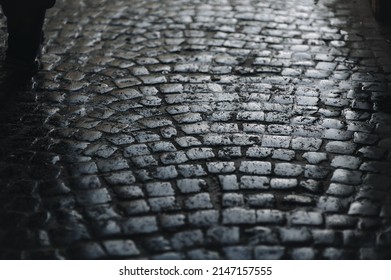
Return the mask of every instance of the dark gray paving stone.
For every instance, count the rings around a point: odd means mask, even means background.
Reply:
[[[237,190],[239,189],[239,185],[238,183],[237,176],[235,175],[222,175],[218,177],[220,178],[219,179],[221,186],[224,191]]]
[[[132,240],[109,240],[103,242],[103,246],[110,256],[116,257],[135,256],[140,254],[140,252],[137,248],[135,244]]]
[[[318,212],[314,212],[304,211],[299,210],[292,212],[289,216],[289,220],[292,225],[304,226],[305,225],[314,226],[318,226],[323,224],[323,219],[322,214]]]
[[[243,161],[241,164],[241,165],[239,170],[242,172],[246,174],[257,175],[266,175],[271,173],[272,167],[272,166],[270,162],[252,161]]]
[[[333,174],[332,178],[331,179],[332,182],[347,184],[353,185],[357,185],[361,183],[362,182],[361,175],[362,177],[362,172],[358,171],[351,171],[343,169],[336,169]]]
[[[213,243],[226,244],[230,245],[231,244],[235,244],[239,242],[240,238],[240,232],[239,227],[232,227],[216,226],[207,230],[206,237],[207,242],[213,244]]]
[[[312,237],[310,232],[305,228],[280,228],[279,231],[280,236],[282,244],[293,243],[304,243],[310,241]]]
[[[204,236],[201,230],[190,230],[186,231],[182,231],[175,234],[174,235],[171,240],[172,246],[173,248],[178,250],[202,245],[204,242]]]
[[[223,215],[223,224],[233,224],[231,225],[240,224],[254,224],[256,221],[256,214],[255,210],[247,210],[242,208],[234,207],[236,208],[231,208],[223,210],[222,217]]]
[[[150,183],[146,185],[146,190],[149,196],[154,197],[171,196],[175,194],[173,189],[171,183],[167,182],[153,182],[155,183]]]
[[[185,207],[192,210],[195,209],[208,209],[213,208],[213,203],[212,205],[209,193],[200,193],[190,197],[185,200]]]
[[[254,250],[254,258],[260,260],[273,260],[282,259],[285,253],[285,248],[281,246],[256,246]]]
[[[139,217],[129,218],[125,220],[122,226],[124,233],[129,234],[145,234],[155,232],[158,230],[156,219],[154,216],[146,216],[142,217]]]
[[[249,260],[253,258],[253,249],[252,251],[251,247],[245,246],[230,246],[228,247],[224,247],[223,250],[227,259],[232,260]]]
[[[269,209],[261,209],[263,210],[258,210],[256,213],[256,217],[257,223],[274,224],[281,224],[285,222],[286,217],[285,213],[279,210]]]
[[[311,260],[315,259],[317,252],[317,250],[309,247],[304,247],[302,248],[296,248],[292,249],[291,256],[292,259],[295,260]]]
[[[262,176],[248,176],[244,175],[246,176],[242,176],[240,180],[240,188],[243,189],[268,189],[270,184],[270,179],[266,177]]]

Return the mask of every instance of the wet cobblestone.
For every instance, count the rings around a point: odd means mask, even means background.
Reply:
[[[377,23],[370,13],[367,1],[307,0],[275,1],[181,0],[103,0],[59,1],[48,13],[45,31],[47,42],[42,59],[43,69],[36,78],[34,90],[15,91],[13,104],[1,104],[0,174],[0,259],[346,259],[390,259],[391,176],[391,76],[390,29]],[[1,57],[6,48],[1,44]],[[2,28],[0,38],[6,37]]]

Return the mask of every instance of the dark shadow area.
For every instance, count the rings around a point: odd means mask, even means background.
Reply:
[[[318,1],[328,7],[330,4],[332,13],[345,15],[346,19],[335,25],[340,27],[347,43],[340,47],[342,52],[346,48],[350,49],[346,63],[346,68],[351,72],[351,84],[340,83],[340,87],[347,92],[347,97],[351,102],[350,108],[346,108],[344,114],[348,130],[354,131],[353,142],[359,145],[354,155],[359,157],[363,160],[359,169],[362,182],[356,188],[356,192],[350,202],[350,206],[345,213],[352,219],[359,217],[358,227],[350,238],[345,235],[346,240],[351,238],[363,247],[361,253],[364,258],[391,258],[391,222],[390,218],[391,200],[391,95],[391,34],[390,23],[384,18],[380,20],[376,20],[370,6],[369,0],[354,1],[356,5],[348,7],[338,1]]]

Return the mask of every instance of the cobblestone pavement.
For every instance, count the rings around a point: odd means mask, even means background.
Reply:
[[[15,103],[4,105],[1,114],[0,173],[0,256],[4,259],[145,259],[376,259],[391,258],[391,104],[390,99],[391,73],[390,32],[374,21],[365,0],[348,1],[322,0],[316,4],[309,0],[85,0],[60,1],[49,13],[46,28],[47,45],[44,57],[44,70],[37,79],[35,91],[15,92]]]

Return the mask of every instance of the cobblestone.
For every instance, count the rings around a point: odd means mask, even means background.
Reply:
[[[285,213],[278,210],[263,209],[265,210],[259,210],[256,212],[257,218],[257,222],[260,223],[280,224],[282,224],[285,220]]]
[[[292,250],[291,255],[292,259],[297,260],[311,260],[315,258],[317,251],[312,248],[296,248]]]
[[[244,246],[232,246],[230,247],[226,247],[223,249],[225,253],[227,259],[232,260],[248,260],[252,259],[252,251],[250,247]]]
[[[281,246],[257,246],[254,251],[255,257],[255,259],[263,260],[268,259],[273,260],[277,259],[281,259],[284,256],[285,252],[285,248]]]
[[[327,177],[329,173],[329,169],[321,166],[311,165],[306,165],[305,168],[304,174],[306,178],[317,179],[323,179]]]
[[[328,230],[313,230],[312,233],[314,244],[327,246],[328,245],[338,244],[338,237],[336,232],[332,230],[326,229]]]
[[[355,190],[354,186],[341,184],[335,183],[331,183],[326,193],[332,195],[336,196],[347,197],[351,195],[354,191]]]
[[[12,91],[10,104],[1,101],[0,176],[0,258],[31,259],[337,259],[389,259],[390,233],[391,143],[390,84],[391,74],[389,45],[390,29],[373,20],[368,1],[302,0],[227,1],[223,0],[142,0],[94,1],[58,0],[55,7],[48,11],[45,27],[46,43],[42,56],[43,68],[34,79],[34,88]],[[0,59],[4,59],[5,43],[0,45]],[[1,30],[0,37],[5,40],[5,30]]]
[[[133,256],[138,255],[140,254],[139,250],[136,247],[133,241],[129,240],[111,240],[103,242],[103,246],[110,256],[117,257]]]
[[[127,234],[152,233],[151,232],[157,231],[157,227],[156,218],[152,216],[146,216],[142,217],[137,217],[128,219],[123,225],[123,231]]]
[[[348,214],[351,215],[376,216],[379,214],[379,210],[381,210],[377,206],[372,203],[368,201],[355,201],[357,202],[353,202],[350,206]]]
[[[239,242],[240,236],[240,232],[238,227],[224,227],[220,226],[218,227],[210,228],[207,232],[207,238],[210,239],[209,243],[214,243],[216,242],[222,244],[235,244]]]
[[[240,208],[230,208],[232,209],[227,209],[223,211],[223,224],[254,224],[256,219],[256,214],[254,210],[247,210]]]
[[[280,228],[279,232],[282,243],[301,243],[309,241],[311,239],[311,235],[309,231],[308,230],[304,228],[300,229],[292,228]]]
[[[176,233],[173,237],[171,242],[174,249],[181,249],[188,248],[201,245],[204,243],[204,238],[203,234],[201,230],[190,230],[188,231],[184,231]]]
[[[243,161],[241,165],[239,170],[244,173],[248,174],[261,175],[266,175],[271,173],[271,171],[272,167],[270,162],[250,161]]]
[[[296,211],[290,215],[290,223],[294,225],[320,225],[323,223],[323,218],[321,214],[316,212]]]
[[[326,153],[308,152],[304,154],[303,153],[303,158],[304,158],[311,164],[317,164],[323,162],[321,161],[325,161],[329,158],[328,157]]]
[[[360,184],[362,182],[361,177],[362,173],[359,171],[350,171],[342,169],[338,169],[336,170],[335,170],[331,179],[334,182],[349,184],[354,185]]]
[[[356,145],[352,143],[348,142],[334,141],[333,142],[329,142],[326,146],[326,151],[331,153],[340,154],[344,154],[348,155],[353,154],[356,149]]]
[[[172,215],[163,215],[161,218],[161,223],[164,228],[176,228],[185,225],[185,216],[181,214],[174,214]]]
[[[257,195],[252,195],[248,197],[248,204],[251,206],[261,208],[270,208],[274,206],[275,202],[275,197],[271,194],[259,194]]]
[[[346,199],[339,198],[330,196],[321,196],[319,199],[318,203],[318,207],[324,211],[327,212],[341,212],[345,210],[346,210],[348,202]]]
[[[150,183],[146,185],[146,189],[149,195],[150,196],[154,197],[169,196],[174,195],[174,191],[170,183],[164,182],[161,183],[159,182],[155,183]]]
[[[169,196],[165,197],[161,197],[153,198],[148,199],[148,202],[153,212],[159,212],[163,211],[174,210],[178,208],[175,197],[173,196]]]
[[[271,180],[270,184],[272,189],[292,189],[297,187],[298,183],[297,179],[287,179],[275,178]]]
[[[186,208],[191,209],[195,209],[212,208],[213,206],[210,200],[210,197],[208,193],[199,193],[187,199],[185,203]]]
[[[299,165],[295,164],[285,163],[277,163],[275,166],[274,172],[276,175],[290,177],[296,177],[303,173],[303,167]]]
[[[193,213],[189,214],[189,221],[191,225],[198,226],[210,226],[214,225],[218,222],[219,218],[219,214],[218,211],[214,210],[203,210],[205,211],[200,211]]]
[[[232,193],[224,193],[222,197],[222,205],[225,207],[230,207],[243,206],[244,204],[244,197],[242,194]]]
[[[337,215],[331,215],[326,217],[326,223],[329,227],[334,228],[351,228],[355,227],[356,223],[357,223],[357,219],[353,217],[345,215],[341,215],[335,214]]]

